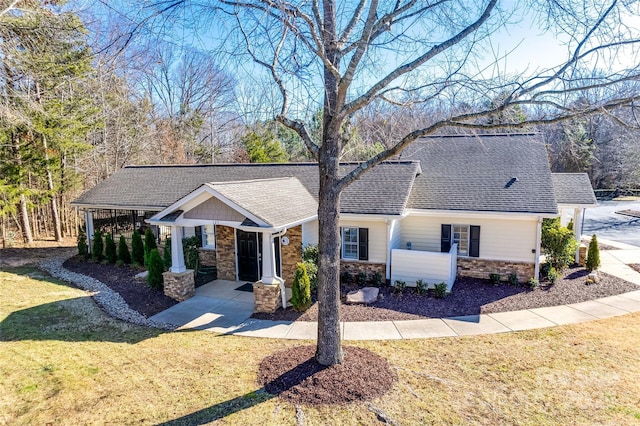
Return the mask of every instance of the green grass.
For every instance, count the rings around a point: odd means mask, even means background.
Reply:
[[[197,424],[211,422],[245,425],[296,424],[296,408],[263,392],[255,380],[260,361],[269,354],[304,342],[223,336],[201,331],[167,332],[130,325],[107,317],[86,293],[48,278],[37,270],[26,268],[0,271],[0,424],[169,424]],[[386,357],[398,372],[399,380],[387,395],[370,403],[399,424],[408,425],[437,424],[613,424],[640,424],[640,314],[575,325],[517,333],[461,338],[356,343]],[[302,407],[306,424],[380,424],[368,403],[346,406]]]

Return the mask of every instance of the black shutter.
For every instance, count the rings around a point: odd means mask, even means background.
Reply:
[[[448,224],[442,224],[441,227],[441,252],[449,252],[449,251],[451,247],[451,230],[452,226]]]
[[[359,260],[368,260],[368,228],[359,228]]]
[[[479,252],[480,230],[480,226],[470,226],[470,230],[469,253],[469,257],[479,257]]]

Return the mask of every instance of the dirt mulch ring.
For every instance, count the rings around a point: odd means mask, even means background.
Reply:
[[[341,321],[372,321],[409,320],[460,316],[502,312],[577,303],[619,294],[640,289],[637,285],[600,272],[601,281],[597,284],[591,285],[586,284],[587,271],[579,266],[565,270],[565,275],[554,284],[542,283],[540,287],[534,290],[519,286],[512,286],[506,283],[495,285],[486,280],[466,278],[456,280],[451,293],[444,299],[438,299],[425,295],[416,294],[414,289],[408,289],[401,295],[393,294],[393,288],[388,286],[382,287],[377,301],[369,305],[353,305],[344,303],[347,292],[357,287],[345,286],[341,289]],[[317,302],[301,315],[290,308],[285,310],[281,309],[272,314],[254,314],[253,318],[277,320],[317,321]]]
[[[635,270],[636,272],[640,273],[640,264],[629,264],[628,266]]]
[[[320,365],[314,358],[316,346],[293,347],[266,357],[259,366],[258,380],[268,393],[275,395],[294,404],[316,405],[329,404],[342,404],[370,400],[386,393],[397,379],[397,375],[385,359],[366,349],[348,346],[343,346],[344,354],[344,363],[328,367]]]
[[[87,261],[78,256],[75,256],[67,260],[63,265],[68,270],[95,278],[103,283],[119,294],[126,301],[130,308],[140,313],[148,318],[178,303],[178,302],[164,295],[161,290],[152,289],[143,281],[137,281],[134,276],[145,269],[126,265],[120,266]]]

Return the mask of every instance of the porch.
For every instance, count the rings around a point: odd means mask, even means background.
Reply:
[[[415,287],[418,280],[421,280],[431,288],[436,284],[444,282],[447,286],[447,292],[450,292],[456,279],[457,267],[457,244],[452,244],[449,252],[438,252],[414,250],[396,249],[391,249],[391,284],[393,285],[396,280],[404,281],[408,287]]]

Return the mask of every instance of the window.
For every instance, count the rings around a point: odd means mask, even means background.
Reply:
[[[441,252],[449,252],[452,244],[457,244],[457,252],[459,256],[479,257],[480,226],[468,225],[453,225],[443,224],[441,227]]]
[[[453,236],[452,243],[458,244],[457,249],[458,255],[464,256],[468,256],[468,251],[469,239],[468,241],[469,233],[469,225],[453,225]]]
[[[342,243],[341,250],[343,259],[364,260],[368,260],[368,228],[348,227],[341,227]]]
[[[211,224],[206,224],[202,226],[202,247],[209,249],[215,249],[216,245],[215,244],[215,225]]]

